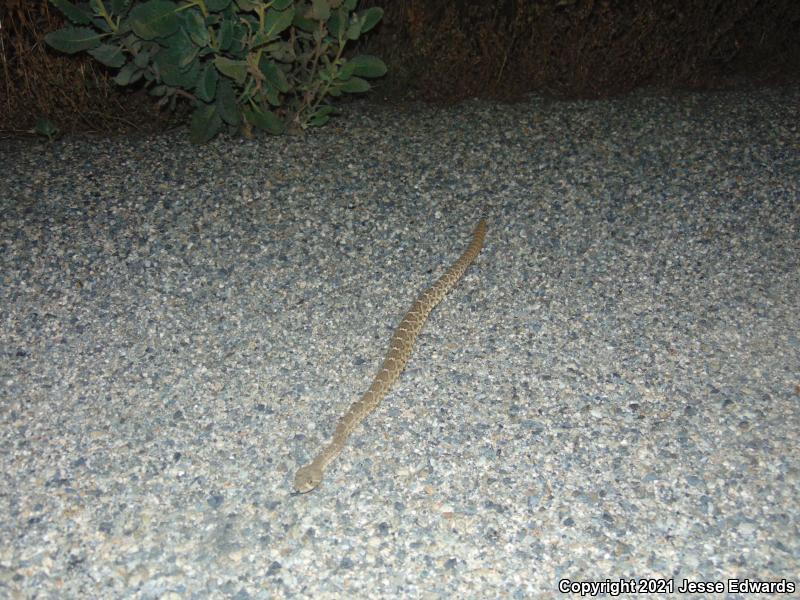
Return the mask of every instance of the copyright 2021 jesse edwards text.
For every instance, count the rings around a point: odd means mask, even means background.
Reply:
[[[794,594],[797,588],[796,582],[785,579],[765,581],[744,578],[740,579],[731,578],[723,581],[696,581],[684,579],[677,582],[673,579],[636,579],[577,580],[563,579],[559,581],[558,588],[561,593],[578,594],[583,597],[595,597],[602,594],[614,597],[629,594],[695,594],[699,593],[732,594]]]

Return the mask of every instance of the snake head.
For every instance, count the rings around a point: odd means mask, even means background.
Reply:
[[[321,469],[313,464],[302,466],[297,472],[294,481],[294,487],[297,492],[304,493],[311,491],[319,485],[323,477],[323,473]]]

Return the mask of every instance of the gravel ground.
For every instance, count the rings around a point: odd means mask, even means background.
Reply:
[[[654,92],[605,101],[554,102],[536,98],[513,106],[473,101],[453,108],[350,106],[332,126],[302,138],[220,139],[197,149],[181,130],[161,137],[4,142],[0,150],[1,384],[0,596],[7,598],[525,598],[558,596],[559,582],[650,580],[652,586],[735,578],[800,585],[800,378],[800,171],[799,88],[665,96]],[[312,494],[292,494],[293,473],[319,450],[342,414],[373,378],[392,332],[413,301],[462,251],[480,214],[490,223],[485,248],[465,276],[429,318],[406,371]]]

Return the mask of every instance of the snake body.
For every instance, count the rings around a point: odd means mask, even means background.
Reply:
[[[321,483],[325,469],[342,451],[350,434],[378,405],[402,372],[413,350],[413,345],[429,314],[461,277],[481,250],[486,233],[486,222],[481,218],[474,231],[472,241],[456,262],[429,288],[420,295],[395,331],[389,345],[389,349],[381,368],[369,388],[358,401],[354,402],[338,422],[331,440],[310,463],[297,470],[293,485],[298,492],[303,493],[311,491]]]

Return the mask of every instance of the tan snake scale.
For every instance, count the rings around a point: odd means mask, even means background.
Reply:
[[[474,230],[472,241],[456,262],[428,289],[420,295],[395,331],[389,345],[389,349],[382,366],[369,388],[360,399],[352,404],[346,414],[339,420],[331,440],[310,463],[297,470],[293,485],[298,492],[303,493],[311,491],[321,483],[325,469],[342,451],[350,434],[378,405],[402,372],[413,350],[413,345],[429,314],[461,277],[481,250],[487,229],[485,220],[481,219]]]

